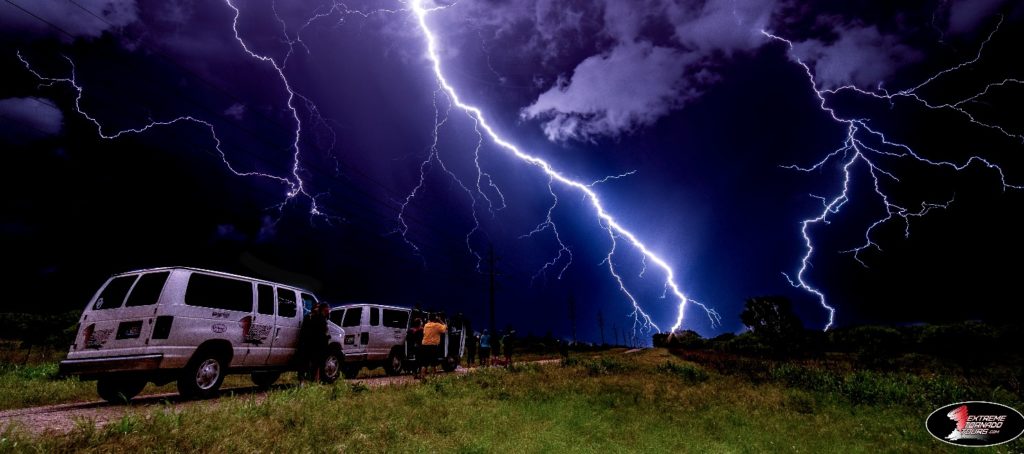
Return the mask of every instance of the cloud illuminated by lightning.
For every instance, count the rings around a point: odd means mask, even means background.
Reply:
[[[720,323],[720,317],[716,311],[687,297],[677,283],[674,269],[662,258],[647,247],[637,236],[622,225],[612,214],[607,211],[600,197],[590,184],[580,182],[567,177],[541,158],[524,152],[515,145],[498,134],[488,122],[482,110],[463,101],[445,76],[439,55],[439,46],[438,41],[427,20],[429,14],[445,7],[425,7],[422,0],[412,0],[409,4],[426,41],[427,53],[435,77],[440,87],[447,95],[451,103],[463,111],[475,121],[478,127],[492,142],[522,161],[536,167],[545,173],[551,181],[581,192],[592,207],[599,219],[601,227],[607,231],[612,244],[611,250],[602,263],[608,262],[610,272],[619,284],[620,290],[630,301],[634,310],[635,320],[643,324],[643,328],[661,330],[654,323],[623,283],[621,276],[617,273],[612,260],[619,238],[627,241],[643,256],[644,260],[653,263],[665,273],[665,287],[672,292],[678,302],[676,319],[670,330],[678,330],[682,325],[686,308],[689,303],[698,305],[705,310],[713,325]],[[545,226],[550,220],[550,210],[549,217],[541,226]]]
[[[894,103],[898,100],[910,100],[932,110],[947,110],[958,114],[975,126],[997,132],[1008,138],[1024,143],[1024,136],[1007,131],[1004,127],[980,121],[964,107],[989,93],[992,88],[1022,84],[1021,80],[1009,78],[988,84],[979,92],[954,103],[933,103],[918,93],[921,89],[944,76],[971,66],[981,59],[986,45],[992,40],[1002,23],[1002,19],[982,43],[974,58],[938,72],[912,88],[891,92],[881,89],[871,91],[848,85],[833,89],[821,89],[810,67],[806,62],[792,54],[793,42],[764,30],[760,31],[765,37],[785,44],[790,49],[790,57],[804,69],[822,111],[847,130],[841,147],[828,154],[821,160],[808,167],[791,165],[783,167],[805,172],[816,171],[834,160],[842,163],[842,190],[830,197],[812,196],[822,201],[822,210],[816,215],[801,221],[801,233],[806,247],[794,280],[784,273],[791,284],[814,295],[828,314],[827,330],[834,324],[836,309],[828,303],[824,292],[810,283],[806,275],[816,248],[809,229],[820,224],[827,224],[829,217],[838,214],[849,199],[852,168],[859,165],[866,170],[872,181],[873,191],[884,208],[884,215],[872,222],[864,234],[864,243],[845,252],[851,253],[858,262],[866,266],[859,253],[869,249],[881,250],[880,246],[871,238],[876,228],[895,220],[903,222],[905,236],[909,236],[910,219],[924,216],[934,209],[947,208],[953,201],[953,197],[945,201],[921,201],[916,208],[905,207],[895,202],[885,191],[883,181],[899,183],[898,176],[882,167],[877,159],[881,157],[911,160],[928,166],[949,168],[955,171],[962,171],[975,164],[997,172],[1002,189],[1024,189],[1023,185],[1009,184],[1002,168],[984,157],[970,156],[959,162],[926,158],[907,145],[889,140],[883,133],[870,127],[867,119],[843,117],[828,105],[828,98],[842,92],[850,92]]]

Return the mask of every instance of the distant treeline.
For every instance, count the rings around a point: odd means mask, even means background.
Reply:
[[[898,326],[884,326],[874,325],[839,328],[824,332],[816,330],[802,330],[780,337],[765,336],[752,331],[737,335],[729,333],[708,339],[691,330],[680,331],[673,334],[663,333],[653,335],[653,342],[656,347],[675,347],[687,349],[708,349],[755,356],[792,355],[811,354],[829,352],[841,352],[883,356],[898,354],[919,353],[940,356],[985,356],[1021,353],[1019,345],[1024,345],[1024,326],[1018,325],[997,326],[977,321],[949,324]]]
[[[0,313],[0,339],[20,341],[24,347],[38,346],[67,347],[73,340],[77,331],[77,325],[81,312],[77,310],[55,314]]]
[[[1022,356],[1020,346],[1024,344],[1024,325],[1019,323],[999,325],[977,321],[942,324],[926,324],[906,326],[883,326],[873,325],[838,328],[827,331],[805,329],[793,312],[787,299],[780,297],[750,298],[740,318],[750,330],[739,335],[728,333],[707,340],[692,330],[655,334],[652,341],[655,346],[696,350],[710,350],[759,357],[819,357],[831,352],[854,354],[863,363],[882,363],[899,356],[918,354],[951,359],[964,365],[988,363],[1010,357]]]

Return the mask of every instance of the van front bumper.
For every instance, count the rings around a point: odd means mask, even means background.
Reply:
[[[149,371],[158,369],[163,358],[164,354],[145,354],[141,355],[133,355],[63,360],[59,364],[58,375],[63,376],[75,375],[84,378],[89,378],[114,373]]]

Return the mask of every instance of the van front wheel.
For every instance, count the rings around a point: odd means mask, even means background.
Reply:
[[[185,397],[207,398],[215,396],[223,382],[226,370],[225,360],[211,353],[201,353],[194,357],[188,364],[178,380],[178,389],[180,394]]]
[[[97,391],[100,397],[105,400],[112,403],[126,403],[139,394],[146,385],[146,381],[141,379],[129,378],[118,378],[106,377],[97,380]]]
[[[323,383],[330,384],[339,379],[342,374],[343,355],[335,348],[328,352],[325,358],[321,375],[321,380]]]

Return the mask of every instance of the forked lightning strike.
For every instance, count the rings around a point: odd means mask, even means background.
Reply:
[[[827,223],[830,216],[838,213],[849,200],[851,169],[856,165],[863,166],[871,177],[874,192],[884,206],[885,214],[870,224],[864,234],[864,243],[845,252],[852,253],[855,260],[866,266],[859,253],[872,248],[881,251],[880,246],[871,238],[877,228],[897,218],[903,222],[905,236],[909,236],[910,219],[924,216],[934,209],[947,208],[953,201],[953,195],[946,201],[920,201],[917,208],[908,208],[897,203],[883,190],[883,180],[900,183],[898,176],[880,166],[875,159],[879,157],[909,159],[928,166],[949,168],[959,172],[976,163],[997,172],[1003,189],[1023,189],[1023,185],[1009,184],[1002,168],[984,157],[970,156],[961,162],[935,160],[924,157],[907,145],[891,141],[881,132],[869,127],[867,119],[841,117],[833,107],[829,107],[827,97],[847,91],[893,103],[902,99],[910,100],[933,110],[950,110],[964,117],[973,125],[1000,133],[1009,139],[1024,143],[1024,136],[1007,131],[1004,127],[979,121],[963,106],[987,95],[992,88],[1023,84],[1021,80],[1010,78],[988,84],[979,92],[954,103],[931,103],[919,94],[920,90],[943,76],[973,65],[981,59],[986,45],[991,41],[1002,23],[1002,19],[982,43],[974,58],[939,72],[914,87],[890,93],[880,88],[875,92],[848,85],[833,89],[821,89],[809,64],[792,54],[793,42],[764,30],[760,32],[769,39],[784,43],[790,49],[790,57],[803,68],[822,110],[836,122],[845,126],[846,134],[842,146],[809,167],[791,165],[783,167],[805,172],[817,171],[835,158],[842,162],[842,190],[831,198],[812,196],[822,201],[822,212],[801,222],[801,232],[806,248],[794,281],[788,274],[782,273],[792,285],[813,294],[828,314],[827,330],[834,324],[836,309],[827,302],[824,292],[808,282],[806,274],[815,250],[809,229],[815,225]]]
[[[603,229],[607,231],[612,244],[611,249],[602,264],[607,262],[611,273],[632,305],[635,323],[642,323],[641,330],[660,330],[626,287],[612,260],[619,238],[628,241],[643,257],[644,261],[653,263],[665,273],[665,286],[678,300],[677,318],[669,331],[677,331],[682,325],[686,306],[691,303],[703,308],[714,326],[720,323],[720,316],[716,311],[686,296],[677,283],[674,269],[663,259],[652,251],[630,231],[606,210],[599,196],[590,184],[574,180],[557,171],[545,160],[525,152],[498,134],[489,123],[480,109],[461,100],[456,90],[445,77],[438,52],[439,48],[437,39],[427,21],[428,14],[433,11],[442,10],[444,6],[425,7],[422,0],[411,0],[410,5],[426,41],[428,57],[438,83],[452,104],[462,110],[475,121],[480,131],[486,134],[491,141],[517,158],[542,170],[550,180],[581,192],[591,204]],[[548,218],[538,226],[531,234],[550,227],[564,250],[568,250],[558,237],[548,210]],[[564,251],[560,250],[557,258],[545,264],[545,268],[558,261]]]

